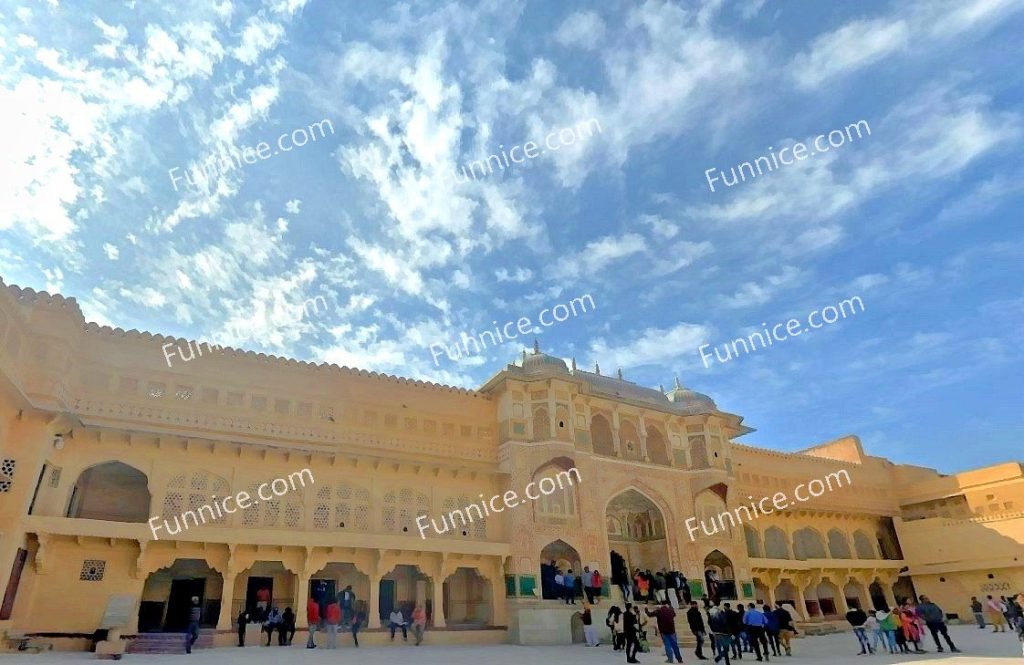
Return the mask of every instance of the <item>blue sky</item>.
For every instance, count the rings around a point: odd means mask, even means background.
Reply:
[[[1021,42],[1024,2],[1017,0],[828,3],[785,1],[630,2],[345,3],[317,0],[25,3],[0,2],[0,119],[0,273],[6,282],[76,297],[90,321],[474,388],[519,354],[516,342],[436,367],[428,347],[590,293],[598,309],[535,332],[543,350],[651,387],[679,379],[758,429],[742,442],[791,451],[849,433],[859,434],[870,453],[950,471],[1021,457],[1024,236],[1019,217],[1024,190]],[[702,365],[697,346],[721,343],[855,295],[863,298],[864,313],[723,364]],[[732,187],[707,188],[705,169],[723,169],[863,119],[872,135]],[[328,118],[335,133],[211,178],[205,187],[172,186],[168,169],[184,169],[229,146],[253,146]],[[448,176],[457,166],[594,117],[601,133],[474,182],[455,183]],[[328,309],[295,317],[295,306],[322,295]]]

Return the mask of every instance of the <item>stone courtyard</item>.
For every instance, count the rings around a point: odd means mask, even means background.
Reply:
[[[530,665],[551,663],[561,665],[597,665],[621,663],[626,659],[606,645],[593,649],[579,645],[555,647],[534,647],[513,645],[431,647],[428,631],[426,642],[419,648],[412,646],[363,647],[356,651],[339,637],[346,647],[334,652],[320,648],[308,651],[297,643],[291,647],[222,648],[197,650],[190,656],[176,655],[126,655],[124,659],[154,665],[189,662],[195,665],[275,665],[282,662],[314,665],[338,663],[357,663],[361,665],[391,665],[412,660],[418,665]],[[772,661],[787,663],[827,663],[831,665],[862,663],[885,665],[914,662],[941,662],[947,665],[991,665],[1019,663],[1023,660],[1020,644],[1012,633],[997,635],[968,626],[950,626],[950,632],[963,654],[935,653],[933,644],[925,643],[928,654],[899,656],[877,655],[869,658],[856,656],[857,644],[851,632],[801,638],[794,641],[794,657],[783,657]],[[0,655],[0,663],[6,665],[40,663],[59,665],[94,662],[96,657],[90,653],[62,652],[37,655]],[[651,665],[664,662],[664,656],[654,641],[651,653],[638,655],[640,662]],[[683,653],[685,663],[696,663],[692,650]],[[748,653],[741,662],[749,664],[757,661]]]

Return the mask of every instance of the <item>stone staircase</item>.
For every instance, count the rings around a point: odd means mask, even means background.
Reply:
[[[141,633],[130,640],[125,652],[133,654],[186,654],[187,633]],[[214,644],[214,629],[201,629],[198,639],[192,649],[212,648]]]

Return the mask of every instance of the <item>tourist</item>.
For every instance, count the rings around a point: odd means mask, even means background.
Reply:
[[[1005,604],[997,600],[994,600],[992,596],[988,595],[986,604],[988,608],[986,612],[988,622],[993,625],[993,632],[1005,632],[1005,618],[1004,614],[1006,610]]]
[[[599,646],[596,630],[593,625],[593,618],[590,605],[585,605],[581,617],[585,639],[585,646],[591,647],[595,647]]]
[[[246,628],[250,619],[249,611],[243,606],[236,620],[238,635],[238,647],[245,647],[245,640]]]
[[[755,603],[749,603],[747,608],[742,617],[743,624],[748,635],[749,641],[752,645],[757,661],[761,662],[769,660],[769,649],[765,630],[767,623],[766,617],[757,609]]]
[[[339,596],[339,602],[342,612],[342,624],[346,624],[350,621],[356,597],[351,585],[347,585]]]
[[[660,570],[652,577],[652,586],[654,594],[655,602],[660,603],[667,600],[666,594],[667,586],[667,581],[662,570]]]
[[[565,604],[575,604],[576,583],[576,579],[571,569],[568,569],[566,573],[563,577],[563,582],[565,598]]]
[[[716,606],[713,606],[708,609],[708,626],[711,633],[711,641],[714,658],[714,662],[718,663],[724,658],[726,665],[730,665],[730,652],[731,638],[729,621],[728,616],[724,610]]]
[[[676,571],[665,571],[666,589],[666,596],[670,601],[670,605],[675,609],[679,609],[680,607],[678,595],[678,579]]]
[[[863,655],[867,653],[873,654],[874,650],[870,644],[866,633],[865,624],[868,618],[866,613],[858,607],[852,607],[846,614],[846,619],[853,628],[853,631],[860,645],[860,651],[858,655]]]
[[[780,645],[785,651],[787,656],[792,656],[791,645],[792,638],[796,633],[796,631],[791,614],[784,606],[782,602],[777,602],[776,609],[772,611],[779,623],[779,639]]]
[[[884,632],[881,628],[878,620],[873,612],[868,612],[866,618],[864,626],[865,631],[871,636],[871,649],[872,653],[878,650],[879,643],[881,643],[883,651],[888,651],[887,645]]]
[[[647,588],[648,590],[646,598],[646,602],[658,602],[655,598],[655,578],[650,569],[646,569],[643,574],[643,577],[647,583]]]
[[[257,612],[257,616],[255,617],[257,621],[264,622],[267,616],[270,605],[271,597],[271,593],[269,588],[264,586],[257,590],[256,594],[257,604],[256,602]]]
[[[623,619],[624,643],[627,663],[639,663],[640,661],[636,659],[636,654],[639,649],[639,632],[638,617],[631,603],[626,603]]]
[[[695,637],[697,642],[695,650],[695,655],[698,660],[706,660],[703,654],[703,646],[707,631],[704,620],[701,614],[696,601],[692,600],[686,613],[688,626]],[[711,652],[715,653],[713,647]]]
[[[707,585],[708,593],[713,602],[719,600],[720,596],[720,578],[716,570],[710,568],[705,571],[705,581]]]
[[[307,612],[308,634],[306,649],[316,648],[314,637],[315,633],[319,626],[320,622],[320,607],[318,601],[314,598],[309,598],[307,605]]]
[[[605,623],[608,627],[612,636],[613,651],[620,651],[623,647],[624,636],[623,633],[623,622],[622,613],[619,607],[613,605],[609,610]]]
[[[639,568],[637,568],[633,578],[636,585],[636,597],[638,601],[644,601],[648,600],[649,592],[649,582]]]
[[[603,588],[603,579],[599,571],[596,568],[593,572],[591,594],[594,599],[594,604],[599,604]]]
[[[265,646],[269,647],[275,630],[280,630],[281,618],[278,608],[275,605],[268,613],[264,622],[264,630],[267,635],[267,642]]]
[[[282,615],[281,627],[279,631],[279,646],[290,646],[296,630],[296,616],[290,605]]]
[[[342,611],[339,603],[335,600],[328,604],[325,613],[325,627],[327,635],[326,649],[337,649],[337,632],[342,620]]]
[[[593,604],[593,573],[588,566],[585,566],[581,575],[580,578],[587,604]]]
[[[575,599],[580,598],[582,604],[584,596],[583,583],[582,576],[576,576],[574,580],[573,593],[573,604],[575,604]]]
[[[979,602],[976,596],[971,596],[971,610],[978,625],[978,629],[984,629],[986,625],[984,613],[984,607],[980,601]]]
[[[355,607],[350,625],[350,631],[352,635],[355,647],[359,647],[358,638],[358,632],[364,619],[364,613]]]
[[[705,611],[709,611],[713,604],[708,596],[705,593],[701,598]]]
[[[935,642],[938,652],[943,652],[944,650],[939,640],[939,633],[943,636],[951,652],[958,652],[960,651],[952,642],[948,632],[945,620],[945,616],[941,608],[935,604],[931,602],[927,595],[920,598],[922,602],[918,609],[918,613],[928,628]]]
[[[623,602],[631,601],[630,586],[630,577],[624,563],[621,559],[621,557],[613,558],[613,563],[611,583],[620,589]]]
[[[411,618],[414,635],[416,640],[415,645],[418,646],[423,642],[426,622],[426,614],[422,607],[417,605],[413,611]]]
[[[192,596],[191,601],[192,605],[190,609],[189,620],[187,628],[186,653],[191,654],[192,647],[198,639],[199,635],[199,629],[201,617],[201,610],[198,596]]]
[[[403,636],[403,640],[407,642],[407,623],[402,612],[399,608],[394,608],[389,617],[390,639],[394,641],[396,629],[401,628]]]
[[[1007,609],[1005,614],[1008,624],[1011,629],[1015,630],[1019,621],[1024,615],[1024,608],[1011,596],[1003,599]]]
[[[742,613],[732,608],[730,603],[724,603],[723,607],[729,623],[729,631],[732,638],[731,645],[733,658],[742,659],[741,634],[743,634]]]
[[[780,651],[779,636],[779,620],[768,603],[764,603],[762,611],[766,619],[765,632],[769,646],[773,655],[777,657],[781,655]]]
[[[682,593],[682,598],[681,602],[689,605],[692,599],[692,593],[690,589],[688,579],[679,571],[679,587]]]
[[[646,615],[656,617],[658,631],[662,639],[666,654],[666,663],[673,663],[673,656],[678,663],[682,663],[683,661],[678,645],[678,640],[675,625],[675,619],[676,613],[671,607],[666,599],[655,611],[645,610]]]

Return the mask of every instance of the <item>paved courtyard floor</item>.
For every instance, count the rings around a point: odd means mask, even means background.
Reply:
[[[350,646],[334,651],[322,649],[307,650],[298,644],[287,648],[222,648],[197,650],[191,655],[126,655],[123,660],[155,665],[190,663],[194,665],[275,665],[279,663],[385,665],[410,662],[416,665],[615,665],[626,662],[624,656],[607,646],[589,648],[579,645],[568,647],[532,647],[508,645],[488,646],[430,646],[429,641],[420,647],[404,646],[366,647],[355,649]],[[794,657],[772,658],[772,662],[800,664],[817,663],[832,665],[862,664],[887,665],[898,663],[940,662],[944,665],[991,665],[1024,663],[1020,644],[1012,633],[996,634],[968,626],[952,626],[949,631],[963,654],[936,653],[930,641],[925,646],[930,653],[919,655],[891,655],[857,656],[856,640],[851,633],[815,636],[794,640]],[[66,665],[96,661],[92,653],[45,653],[37,655],[0,655],[0,664],[31,663]],[[647,654],[638,654],[642,663],[653,665],[664,662],[664,653],[653,651]],[[699,663],[690,650],[683,650],[686,664]],[[757,662],[752,654],[744,657],[740,663],[750,665]]]

